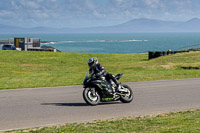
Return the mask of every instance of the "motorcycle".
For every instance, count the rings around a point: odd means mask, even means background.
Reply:
[[[103,76],[98,77],[94,75],[92,75],[87,72],[83,81],[83,89],[84,87],[83,93],[83,97],[86,103],[93,106],[97,105],[101,102],[116,101],[120,100],[121,102],[126,103],[130,103],[133,99],[133,92],[131,88],[128,85],[124,84],[119,84],[121,85],[121,89],[117,90],[116,88],[117,88],[116,84],[110,79],[108,82],[105,77],[105,76],[101,75]],[[122,77],[123,73],[119,74],[118,74],[114,77],[118,80]]]

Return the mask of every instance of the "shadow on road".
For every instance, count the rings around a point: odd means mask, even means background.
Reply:
[[[47,105],[60,106],[89,106],[85,103],[41,103],[41,105]]]
[[[88,104],[84,103],[41,103],[41,105],[47,105],[60,106],[90,106]],[[116,104],[121,104],[121,102],[104,102],[102,103],[97,104],[99,105],[103,105]]]

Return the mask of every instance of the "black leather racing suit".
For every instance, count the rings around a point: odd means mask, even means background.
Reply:
[[[117,86],[118,88],[119,84],[119,83],[113,74],[107,72],[103,66],[99,63],[98,64],[97,62],[96,67],[92,68],[89,69],[89,73],[92,74],[96,74],[94,75],[99,76],[104,75],[105,76],[107,81],[111,79],[112,79]]]

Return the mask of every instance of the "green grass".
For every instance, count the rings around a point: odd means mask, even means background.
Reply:
[[[168,114],[164,114],[152,116],[136,117],[132,117],[116,119],[106,120],[100,120],[92,122],[84,123],[79,123],[67,124],[50,127],[39,128],[29,129],[20,130],[14,131],[17,133],[29,132],[34,133],[69,133],[67,132],[73,133],[77,133],[75,132],[82,133],[103,133],[101,132],[118,133],[139,132],[147,132],[152,133],[157,132],[174,133],[181,132],[189,133],[187,132],[199,133],[200,131],[200,110],[196,110],[192,111],[183,111],[174,113],[172,112]]]
[[[200,67],[200,52],[180,53],[181,54],[170,55],[150,60],[148,60],[148,54],[110,54],[76,53],[59,53],[47,52],[13,51],[6,51],[0,50],[0,89],[30,88],[39,87],[65,86],[74,85],[79,85],[81,84],[86,72],[88,71],[88,67],[87,62],[89,58],[94,56],[98,58],[100,63],[106,68],[106,70],[113,74],[124,73],[124,75],[120,81],[123,82],[135,82],[139,81],[162,80],[174,79],[195,78],[200,78],[200,69],[184,69],[181,67]]]

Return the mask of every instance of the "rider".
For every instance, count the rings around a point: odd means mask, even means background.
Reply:
[[[102,75],[103,75],[107,78],[106,79],[110,80],[108,79],[112,79],[117,86],[117,90],[120,90],[121,88],[121,86],[117,79],[116,80],[115,76],[110,73],[108,73],[100,63],[99,63],[97,58],[95,57],[91,57],[88,61],[88,65],[90,69],[89,68],[89,72],[90,74],[94,74],[98,77]],[[110,90],[109,91],[108,89],[109,93],[111,93]]]

